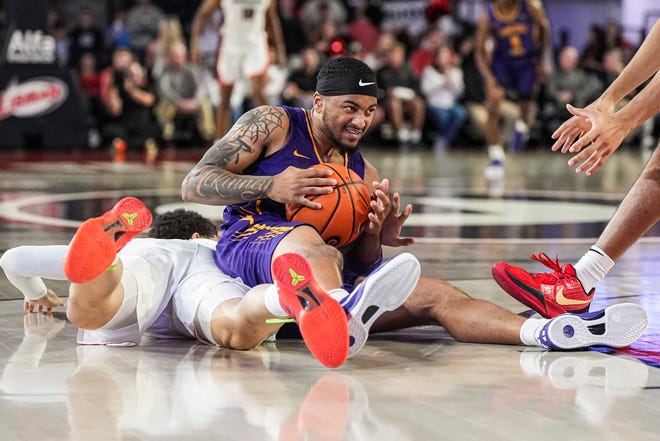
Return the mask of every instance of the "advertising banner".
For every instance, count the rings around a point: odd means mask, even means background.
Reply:
[[[46,8],[47,0],[6,0],[9,24],[0,56],[0,150],[24,149],[29,150],[67,150],[84,148],[86,144],[86,114],[78,86],[67,69],[59,66],[56,57],[56,41],[47,29]]]

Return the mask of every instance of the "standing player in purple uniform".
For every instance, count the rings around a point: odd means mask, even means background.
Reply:
[[[397,193],[389,197],[389,181],[379,179],[378,170],[357,151],[358,143],[372,122],[378,94],[375,74],[367,65],[356,59],[342,57],[329,60],[319,72],[312,107],[309,111],[281,106],[262,106],[245,113],[224,137],[213,145],[182,182],[183,200],[214,205],[226,205],[221,237],[216,250],[216,263],[225,274],[241,277],[248,286],[272,282],[271,263],[282,254],[295,252],[308,260],[319,286],[342,304],[347,313],[350,338],[349,356],[355,355],[365,343],[370,330],[383,331],[430,324],[442,325],[457,341],[536,345],[564,349],[600,344],[621,346],[632,343],[641,333],[630,333],[632,328],[644,330],[646,316],[638,305],[617,305],[590,316],[564,315],[551,319],[526,319],[485,301],[473,299],[442,280],[419,276],[419,263],[410,253],[403,253],[382,264],[382,245],[397,247],[412,244],[412,238],[400,238],[401,227],[413,210],[409,204],[400,214],[400,199]],[[336,181],[328,178],[330,171],[308,168],[322,162],[343,164],[357,172],[371,188],[374,197],[367,226],[355,242],[340,250],[326,244],[315,229],[308,225],[286,221],[285,203],[296,203],[318,209],[320,204],[307,200],[305,196],[332,192]],[[602,324],[606,331],[596,336],[588,330],[593,324]],[[568,325],[576,332],[568,338],[563,330]],[[622,318],[621,323],[613,324],[612,317]],[[367,276],[354,288],[359,276]]]
[[[486,105],[488,112],[485,134],[490,158],[492,162],[489,168],[494,176],[503,172],[504,152],[499,140],[499,104],[509,92],[520,105],[520,120],[516,122],[516,130],[511,143],[512,150],[519,150],[524,146],[533,116],[532,109],[532,97],[538,83],[545,75],[543,64],[544,51],[548,48],[549,26],[541,1],[535,0],[493,0],[480,20],[477,27],[475,60],[486,86]],[[495,46],[491,66],[486,61],[486,43],[490,33],[495,38]]]

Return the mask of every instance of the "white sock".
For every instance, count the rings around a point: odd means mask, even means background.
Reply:
[[[282,307],[279,300],[279,295],[277,289],[274,285],[270,285],[266,290],[264,296],[264,303],[267,309],[273,316],[281,318],[285,318],[289,317]]]
[[[523,345],[530,346],[541,346],[539,337],[541,330],[545,324],[549,321],[549,319],[539,318],[528,318],[522,325],[520,329],[520,338]]]
[[[499,161],[504,162],[505,158],[505,154],[504,150],[502,146],[498,144],[495,144],[488,146],[488,150],[489,158],[493,161]]]
[[[327,292],[329,296],[338,302],[340,302],[350,294],[347,291],[342,288],[337,288]]]
[[[526,134],[529,132],[528,126],[526,125],[524,121],[520,120],[516,120],[515,125],[515,130],[521,133]]]
[[[613,267],[615,263],[603,250],[593,245],[574,266],[578,280],[581,282],[586,292],[589,293],[596,283],[603,279]]]

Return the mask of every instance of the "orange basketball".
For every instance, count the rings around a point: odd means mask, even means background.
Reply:
[[[313,166],[313,168],[325,168],[330,170],[334,173],[328,177],[336,180],[337,184],[332,193],[320,195],[308,196],[310,200],[320,203],[323,207],[317,210],[297,204],[286,204],[286,213],[288,220],[307,223],[313,226],[320,234],[327,244],[340,248],[354,241],[362,230],[363,225],[368,219],[370,196],[368,188],[356,173],[341,165],[330,163],[323,163]]]

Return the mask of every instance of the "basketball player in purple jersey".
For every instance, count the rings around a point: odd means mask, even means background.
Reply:
[[[221,237],[215,253],[216,264],[226,275],[241,277],[248,286],[272,282],[271,263],[280,255],[293,252],[306,258],[320,287],[341,303],[347,313],[350,338],[349,356],[355,355],[364,344],[370,331],[384,331],[428,324],[442,325],[458,341],[537,345],[555,348],[565,348],[595,344],[621,344],[620,336],[626,333],[628,345],[642,334],[627,333],[631,328],[644,329],[646,316],[638,305],[627,305],[615,314],[629,318],[623,327],[610,325],[614,313],[606,310],[599,317],[560,316],[552,320],[523,318],[488,302],[473,299],[442,280],[420,276],[419,262],[410,253],[403,253],[382,264],[382,245],[395,247],[412,244],[412,239],[400,237],[401,228],[413,210],[410,204],[400,213],[400,196],[395,192],[390,199],[388,179],[380,180],[377,169],[357,151],[359,141],[372,123],[378,94],[375,74],[367,65],[353,58],[341,57],[329,60],[319,71],[312,107],[309,111],[281,106],[262,106],[245,113],[226,135],[211,147],[182,182],[183,200],[214,205],[226,205]],[[352,169],[363,178],[373,194],[368,224],[355,242],[340,250],[326,244],[315,229],[308,225],[286,221],[285,203],[295,203],[319,209],[318,203],[307,200],[305,196],[332,192],[336,181],[328,178],[330,171],[308,168],[322,162],[342,164]],[[593,335],[588,329],[592,319],[604,324],[607,331],[602,335]],[[577,328],[574,336],[566,337],[562,329],[567,325]],[[357,285],[359,276],[367,276]]]
[[[499,105],[508,93],[520,104],[520,120],[516,122],[516,130],[510,145],[513,151],[521,149],[526,141],[529,127],[532,122],[532,102],[533,94],[538,83],[545,75],[543,64],[544,51],[549,47],[546,42],[549,37],[549,25],[540,0],[493,0],[480,20],[477,27],[475,60],[486,85],[486,104],[488,115],[485,133],[492,167],[498,167],[501,173],[504,160],[504,151],[499,142]],[[489,35],[493,36],[495,43],[492,64],[488,64],[485,49]],[[491,169],[494,178],[498,169]]]

